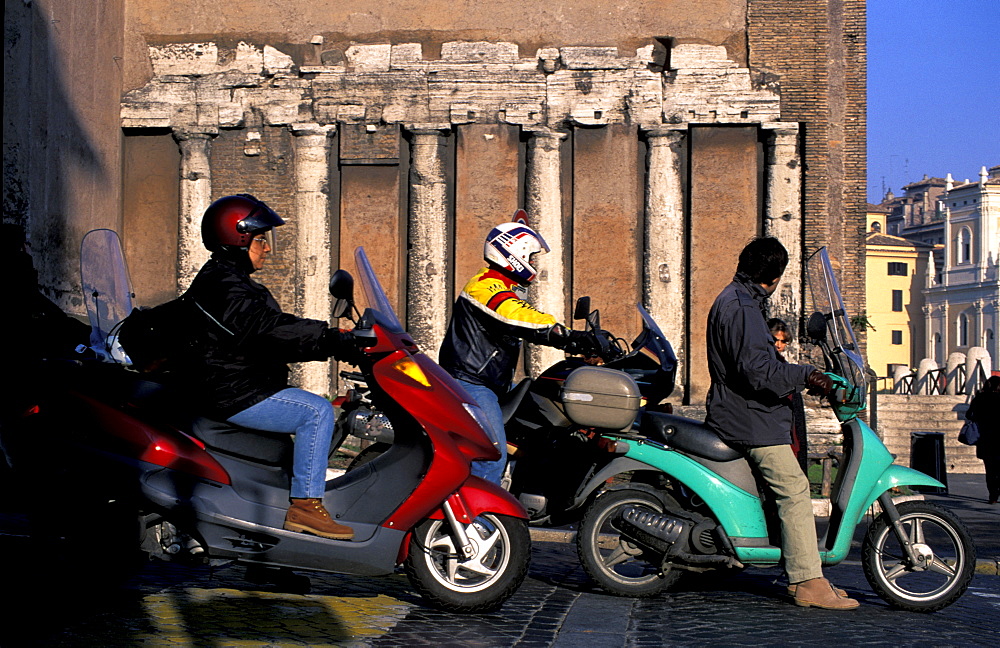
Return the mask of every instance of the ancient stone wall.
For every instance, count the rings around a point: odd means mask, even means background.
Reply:
[[[308,3],[249,0],[230,12],[203,0],[87,0],[66,4],[40,0],[6,13],[4,219],[26,223],[35,251],[45,250],[43,282],[70,307],[76,279],[75,252],[83,231],[99,225],[122,230],[141,301],[155,304],[185,285],[206,257],[197,235],[202,212],[212,199],[234,191],[254,191],[289,218],[275,262],[262,276],[283,304],[311,317],[323,317],[328,304],[323,287],[332,267],[349,266],[355,245],[364,242],[391,297],[421,343],[433,353],[454,294],[476,267],[482,235],[498,219],[523,206],[556,251],[546,258],[531,299],[564,320],[574,298],[588,292],[604,313],[607,327],[629,339],[637,332],[632,301],[646,303],[678,349],[685,399],[697,402],[705,387],[704,350],[697,340],[709,302],[735,268],[734,252],[751,233],[771,233],[785,241],[794,258],[782,291],[773,298],[772,313],[794,320],[802,307],[801,258],[820,244],[832,245],[852,306],[861,305],[864,165],[864,3],[860,0],[659,0],[608,4],[570,0],[551,3],[358,2]],[[528,355],[532,367],[544,366],[559,354],[536,348]]]
[[[250,189],[289,217],[281,238],[295,240],[298,258],[282,250],[270,275],[290,285],[297,311],[317,318],[323,315],[322,289],[330,268],[352,266],[353,247],[364,243],[408,328],[432,355],[439,346],[456,291],[480,263],[483,236],[522,204],[555,251],[542,259],[532,296],[541,308],[566,322],[574,298],[588,294],[603,312],[603,326],[630,341],[641,329],[634,303],[645,301],[675,343],[683,363],[681,396],[699,400],[709,384],[700,341],[708,306],[732,275],[737,252],[750,237],[765,232],[778,235],[792,251],[801,249],[800,231],[772,229],[762,214],[780,210],[792,224],[802,223],[797,193],[765,187],[766,167],[797,168],[798,147],[781,145],[779,131],[795,137],[797,124],[781,124],[777,93],[755,84],[749,70],[733,62],[722,46],[676,45],[668,51],[655,39],[632,56],[608,47],[547,48],[526,56],[512,43],[443,43],[439,59],[424,58],[421,44],[353,46],[338,65],[300,66],[278,48],[241,43],[230,49],[211,42],[151,46],[152,82],[125,95],[121,121],[129,133],[169,127],[181,148],[178,288],[185,287],[204,258],[197,222],[210,199]],[[314,204],[289,198],[303,174],[316,177],[322,200]],[[558,351],[537,348],[530,359],[534,372],[557,359]],[[318,228],[333,237],[330,247],[302,241]],[[323,257],[326,274],[302,260]],[[328,149],[329,155],[304,156],[310,146]],[[789,269],[789,285],[800,284],[798,266]],[[797,303],[791,298],[783,306],[794,312]]]

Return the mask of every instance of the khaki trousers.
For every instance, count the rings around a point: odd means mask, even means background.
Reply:
[[[763,477],[775,495],[782,533],[782,554],[789,583],[792,584],[823,576],[808,481],[789,444],[751,448],[748,453],[750,458],[758,467]]]

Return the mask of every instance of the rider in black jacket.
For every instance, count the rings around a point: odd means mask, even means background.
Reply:
[[[273,229],[285,222],[263,202],[245,193],[216,200],[207,210],[202,221],[202,238],[213,257],[204,265],[185,294],[206,317],[203,350],[189,373],[190,388],[198,404],[208,414],[248,428],[296,434],[289,508],[284,525],[285,529],[306,532],[334,539],[352,539],[353,530],[332,520],[322,503],[329,450],[335,417],[332,405],[326,398],[287,385],[288,363],[357,354],[350,334],[328,326],[324,321],[305,319],[283,312],[267,288],[251,279],[250,274],[262,267],[272,248]]]

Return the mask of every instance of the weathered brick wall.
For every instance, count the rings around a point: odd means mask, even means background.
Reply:
[[[782,120],[803,122],[804,189],[803,194],[805,222],[804,241],[807,255],[824,245],[828,246],[835,263],[839,264],[840,279],[849,311],[859,313],[864,307],[864,246],[866,198],[866,29],[864,0],[750,0],[748,4],[748,37],[751,67],[762,73],[773,73],[780,77]]]

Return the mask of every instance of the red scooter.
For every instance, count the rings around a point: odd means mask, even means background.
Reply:
[[[53,382],[65,388],[38,410],[73,457],[79,490],[76,501],[115,511],[116,527],[147,554],[165,560],[235,561],[252,565],[375,576],[390,574],[402,564],[413,586],[432,602],[450,611],[477,612],[496,609],[514,593],[526,575],[531,553],[525,510],[503,489],[470,474],[470,461],[499,459],[495,436],[474,400],[443,370],[420,351],[400,324],[361,247],[355,260],[369,307],[356,320],[353,335],[364,355],[360,367],[379,409],[391,420],[396,436],[391,450],[357,470],[327,482],[324,505],[356,533],[352,541],[332,540],[282,529],[289,494],[292,448],[290,437],[182,415],[180,403],[169,390],[128,367],[128,359],[116,341],[115,321],[130,310],[130,304],[113,303],[131,295],[123,261],[101,259],[102,269],[83,279],[94,331],[92,346],[101,359],[70,362]],[[352,275],[339,269],[329,285],[335,299],[334,318],[356,313]],[[84,265],[91,256],[121,255],[115,232],[101,230],[88,234],[82,253]],[[110,518],[95,508],[94,520]]]

